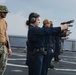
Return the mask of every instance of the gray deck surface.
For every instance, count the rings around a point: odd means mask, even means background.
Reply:
[[[52,59],[52,63],[55,67],[55,69],[49,69],[48,75],[76,75],[76,52],[63,51],[63,54],[59,56],[61,57],[59,58],[63,59],[58,62],[54,62]],[[19,48],[15,49],[17,48],[12,48],[13,52],[12,57],[11,55],[8,59],[7,68],[4,75],[28,75],[28,68],[25,64],[26,58],[26,54],[24,53],[24,49],[20,48],[22,49]]]

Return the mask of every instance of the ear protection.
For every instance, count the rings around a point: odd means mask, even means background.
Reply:
[[[36,18],[34,17],[33,16],[30,20],[31,23],[35,23],[36,22]]]
[[[35,23],[36,22],[36,18],[40,16],[39,14],[35,13],[31,13],[29,17],[29,19],[31,23]]]

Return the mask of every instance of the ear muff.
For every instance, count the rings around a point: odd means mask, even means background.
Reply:
[[[35,23],[36,22],[36,18],[34,17],[33,16],[30,20],[31,23]]]

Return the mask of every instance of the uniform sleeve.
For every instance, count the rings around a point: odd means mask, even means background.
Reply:
[[[54,27],[56,28],[49,27],[51,28],[46,27],[44,28],[36,27],[35,30],[35,34],[40,35],[50,35],[58,33],[61,33],[61,27]]]
[[[61,27],[53,27],[53,28],[56,32],[61,33],[62,31],[61,32]]]
[[[62,37],[66,37],[66,33],[63,34],[62,32],[60,36]]]

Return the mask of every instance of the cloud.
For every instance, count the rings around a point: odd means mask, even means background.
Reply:
[[[6,0],[0,0],[0,4],[2,4],[6,2]]]
[[[76,0],[44,0],[46,1],[42,0],[6,0],[8,1],[4,0],[0,0],[1,3],[3,3],[8,6],[8,10],[9,9],[11,13],[9,14],[8,15],[6,19],[8,23],[8,33],[12,35],[27,35],[27,27],[25,27],[25,21],[29,14],[29,13],[33,11],[33,12],[35,11],[41,15],[41,22],[46,18],[52,20],[54,24],[54,26],[60,26],[60,23],[64,21],[67,21],[72,19],[76,20],[76,16],[75,18],[76,12],[76,7],[75,9],[76,5]],[[75,34],[76,32],[76,22],[73,23],[74,26],[70,29],[72,31],[72,35],[71,33],[70,38],[76,38]],[[42,23],[39,25],[42,26]],[[13,5],[14,3],[14,7]],[[4,2],[1,2],[2,1]]]
[[[7,15],[6,20],[8,24],[8,34],[11,35],[25,36],[27,35],[27,26],[25,26],[25,24],[26,18],[22,16],[23,14],[22,13],[24,12],[20,12],[15,14],[12,13]]]

